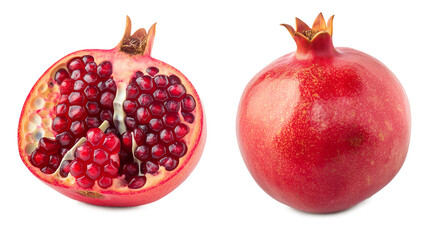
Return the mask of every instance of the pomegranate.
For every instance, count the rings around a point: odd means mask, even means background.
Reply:
[[[296,30],[289,25],[283,24],[293,37],[297,45],[297,51],[288,54],[274,61],[258,73],[249,83],[245,89],[239,105],[237,117],[237,135],[239,147],[246,166],[257,183],[263,190],[275,199],[298,210],[314,213],[330,213],[345,210],[370,197],[391,181],[403,164],[408,150],[410,135],[410,110],[406,94],[394,74],[380,62],[367,54],[350,48],[335,48],[332,43],[333,15],[326,23],[322,14],[319,14],[311,28],[300,20],[296,18]]]
[[[155,24],[147,31],[141,28],[131,35],[131,22],[128,16],[125,33],[119,44],[111,50],[82,50],[69,54],[50,67],[33,86],[23,106],[18,128],[18,140],[19,152],[23,162],[34,175],[59,192],[76,200],[96,205],[111,206],[136,206],[156,201],[170,192],[183,182],[195,167],[202,154],[206,137],[205,117],[200,99],[192,84],[181,72],[165,63],[150,57],[155,33]]]

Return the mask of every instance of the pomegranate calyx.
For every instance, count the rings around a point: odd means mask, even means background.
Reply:
[[[304,22],[298,18],[294,18],[296,19],[296,31],[291,25],[287,24],[280,24],[283,26],[287,29],[292,36],[294,38],[298,37],[302,37],[306,39],[311,42],[312,41],[316,38],[316,36],[323,34],[330,34],[328,35],[332,37],[333,31],[333,21],[334,15],[333,15],[328,19],[328,23],[326,24],[325,20],[322,13],[319,13],[319,14],[316,18],[311,28]]]
[[[156,23],[153,24],[147,32],[144,28],[140,28],[131,35],[131,27],[132,25],[129,16],[127,16],[126,21],[126,25],[124,35],[122,39],[119,44],[120,51],[127,53],[131,55],[146,55],[150,56],[154,38],[155,35]]]

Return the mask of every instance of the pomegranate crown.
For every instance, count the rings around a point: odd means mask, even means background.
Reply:
[[[292,36],[293,38],[297,38],[298,37],[308,39],[306,40],[311,41],[314,39],[319,35],[328,34],[332,37],[333,31],[333,21],[334,15],[333,15],[328,19],[328,23],[326,24],[325,20],[322,13],[319,13],[319,14],[316,18],[311,28],[304,22],[298,18],[296,18],[296,30],[291,26],[287,24],[280,24],[285,27],[287,27],[286,28]]]
[[[151,53],[153,43],[155,35],[156,23],[153,24],[147,32],[144,28],[140,28],[131,35],[131,21],[128,15],[126,18],[126,25],[124,35],[118,46],[120,50],[129,54],[134,55],[140,54],[141,55],[150,55]]]

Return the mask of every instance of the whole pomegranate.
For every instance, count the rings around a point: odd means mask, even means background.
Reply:
[[[245,89],[239,105],[237,119],[237,131],[238,143],[245,163],[253,177],[262,189],[275,199],[296,209],[314,213],[330,213],[347,209],[366,199],[384,187],[397,173],[403,164],[408,150],[410,135],[410,113],[409,104],[404,90],[395,76],[383,64],[367,54],[348,48],[334,48],[332,41],[332,17],[326,22],[320,13],[311,28],[300,20],[296,18],[296,29],[283,23],[297,44],[297,51],[286,55],[276,60],[259,72],[250,82]]]
[[[134,206],[152,202],[166,195],[184,181],[194,168],[199,160],[204,147],[206,136],[205,117],[200,99],[195,89],[186,77],[176,69],[150,56],[155,33],[155,24],[147,31],[141,28],[131,35],[131,20],[127,17],[126,31],[118,46],[110,50],[83,50],[72,53],[59,60],[45,72],[35,84],[24,103],[18,127],[18,142],[20,155],[24,163],[34,175],[56,190],[74,199],[91,204],[109,206]]]

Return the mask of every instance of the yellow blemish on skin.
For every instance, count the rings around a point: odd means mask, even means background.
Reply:
[[[376,164],[375,163],[372,159],[371,164],[372,165]]]
[[[367,184],[368,185],[370,185],[370,179],[369,174],[366,178]]]
[[[380,131],[379,136],[382,142],[383,140],[384,142],[384,137],[383,132],[382,134]]]
[[[393,130],[392,124],[388,121],[386,119],[385,123],[387,127],[388,130],[391,131]]]

